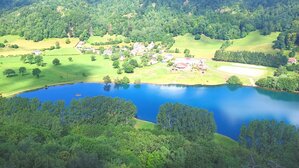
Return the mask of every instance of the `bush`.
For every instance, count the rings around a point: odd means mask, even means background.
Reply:
[[[196,34],[194,38],[196,40],[200,40],[201,39],[201,35],[200,34]]]
[[[60,60],[56,58],[52,61],[53,65],[60,65]]]
[[[231,76],[226,82],[228,83],[226,84],[235,85],[242,85],[242,83],[240,79],[236,76]]]
[[[12,48],[17,49],[20,47],[16,44],[11,45],[8,47]]]
[[[96,57],[95,56],[91,56],[91,61],[96,61]]]
[[[0,44],[0,48],[4,48],[5,46],[5,44],[1,43]]]
[[[11,77],[16,76],[16,74],[15,70],[11,69],[6,69],[5,71],[4,69],[3,75],[5,75],[7,77]]]
[[[65,43],[68,44],[72,43],[71,42],[70,39],[66,39]]]
[[[113,66],[115,69],[119,68],[120,62],[117,60],[113,62]]]

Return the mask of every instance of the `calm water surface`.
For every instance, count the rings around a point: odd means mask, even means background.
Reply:
[[[234,139],[238,138],[240,128],[242,124],[246,124],[250,121],[258,119],[264,119],[282,121],[299,126],[299,94],[293,94],[280,92],[276,92],[250,87],[244,87],[234,88],[226,85],[220,86],[191,86],[169,85],[157,85],[143,84],[138,87],[132,85],[127,88],[117,87],[105,88],[103,84],[91,83],[78,83],[78,84],[55,86],[47,89],[43,89],[22,93],[17,96],[28,98],[39,98],[42,102],[47,101],[65,100],[67,104],[73,99],[77,99],[90,96],[96,96],[100,95],[114,97],[119,97],[133,102],[138,108],[137,118],[153,122],[156,122],[156,118],[160,105],[169,102],[176,102],[185,104],[206,109],[213,113],[217,124],[217,132],[230,137]],[[81,96],[77,97],[79,93]]]

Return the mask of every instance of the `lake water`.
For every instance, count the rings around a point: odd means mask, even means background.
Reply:
[[[17,96],[28,98],[39,98],[42,102],[47,101],[65,100],[68,104],[71,100],[91,96],[96,96],[100,95],[112,97],[119,97],[133,102],[138,108],[137,118],[153,122],[156,122],[156,117],[161,105],[168,102],[176,102],[185,104],[196,107],[202,108],[214,113],[215,120],[217,125],[217,132],[230,137],[234,139],[238,139],[239,131],[242,124],[246,124],[250,121],[258,119],[262,119],[282,121],[299,126],[299,94],[294,94],[282,92],[276,92],[250,87],[241,87],[237,88],[224,85],[222,86],[192,86],[170,85],[159,85],[143,84],[138,87],[131,85],[127,88],[111,86],[111,88],[105,88],[103,84],[93,83],[80,83],[76,84],[56,86],[45,89],[36,90],[20,94]]]

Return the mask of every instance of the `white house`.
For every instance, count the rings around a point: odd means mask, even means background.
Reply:
[[[42,54],[42,51],[38,50],[34,50],[32,53],[37,56]]]

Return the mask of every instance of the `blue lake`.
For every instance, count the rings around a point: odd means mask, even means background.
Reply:
[[[93,83],[79,83],[76,84],[56,86],[45,89],[36,90],[20,94],[17,96],[28,98],[39,98],[42,102],[49,101],[64,100],[67,104],[73,99],[77,99],[90,96],[98,96],[100,95],[112,97],[119,97],[133,102],[138,108],[137,118],[153,122],[156,122],[156,118],[160,105],[169,102],[174,102],[181,103],[200,108],[206,109],[214,114],[217,126],[217,132],[230,137],[234,139],[238,139],[239,131],[242,124],[246,124],[251,121],[257,119],[262,120],[262,119],[282,121],[299,126],[299,94],[294,94],[282,92],[276,92],[250,87],[241,87],[237,88],[224,85],[222,86],[192,86],[170,85],[159,85],[143,84],[138,87],[131,85],[127,88],[111,86],[111,88],[105,88],[103,84]]]

